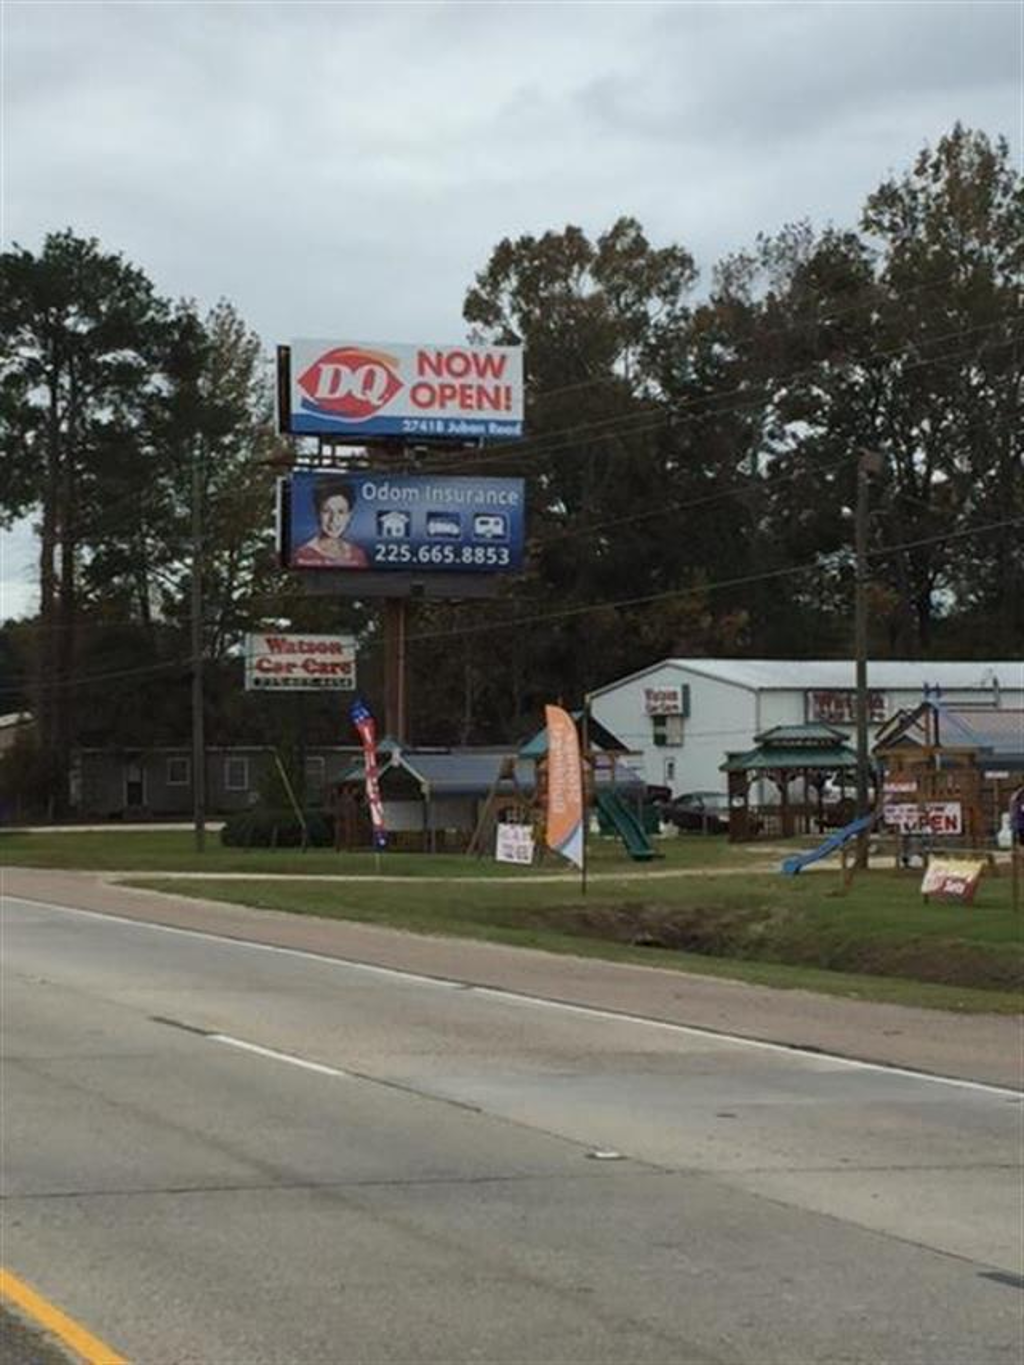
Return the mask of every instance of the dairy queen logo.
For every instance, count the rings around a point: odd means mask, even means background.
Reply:
[[[387,405],[403,387],[398,368],[398,361],[394,356],[357,347],[338,347],[326,352],[311,364],[298,379],[298,385],[306,396],[301,405],[308,410],[329,414],[337,419],[359,421],[372,417]]]

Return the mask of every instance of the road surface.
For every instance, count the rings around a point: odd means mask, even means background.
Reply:
[[[320,1362],[434,1361],[881,1362],[982,1365],[1019,1359],[1022,1339],[1021,1096],[1009,1083],[924,1076],[702,1031],[614,1012],[446,979],[17,899],[8,893],[3,911],[4,1264],[120,1355],[136,1362]],[[575,980],[590,964],[569,961],[563,968]]]

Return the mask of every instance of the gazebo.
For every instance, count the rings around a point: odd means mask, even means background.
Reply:
[[[811,822],[816,820],[818,831],[830,823],[823,792],[828,779],[838,777],[842,789],[845,778],[857,769],[857,755],[847,744],[844,732],[821,722],[801,725],[778,726],[755,735],[755,749],[740,753],[729,753],[719,770],[727,774],[730,811],[729,834],[730,842],[745,842],[760,833],[784,837],[811,832]],[[752,785],[763,780],[771,781],[779,791],[779,803],[753,806],[750,799]],[[792,801],[789,787],[795,780],[801,780],[800,799]]]

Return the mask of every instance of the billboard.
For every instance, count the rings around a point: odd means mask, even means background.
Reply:
[[[434,441],[496,441],[520,438],[523,431],[523,360],[520,346],[442,346],[431,344],[371,344],[341,340],[302,340],[279,352],[279,427],[284,432],[332,437],[357,443],[373,438],[402,438],[419,443]]]
[[[245,690],[321,691],[326,690],[354,690],[356,682],[356,648],[354,639],[349,636],[305,635],[273,633],[249,633],[245,639]]]
[[[316,570],[372,570],[390,572],[500,573],[522,568],[525,491],[523,479],[396,475],[368,471],[340,474],[309,471],[293,474],[285,501],[283,561],[288,568]]]

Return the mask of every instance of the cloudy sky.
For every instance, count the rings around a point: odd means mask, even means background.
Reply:
[[[180,0],[109,3],[2,0],[2,238],[36,250],[47,231],[67,226],[123,253],[170,296],[231,300],[268,346],[296,335],[353,335],[370,340],[459,340],[463,293],[500,238],[576,223],[596,234],[625,212],[639,218],[654,243],[683,242],[707,274],[717,257],[797,218],[852,224],[865,194],[958,120],[1009,138],[1018,162],[1024,142],[1024,4],[1019,0],[727,3],[646,0],[437,3]],[[22,525],[0,536],[0,618],[32,609],[32,534]]]

